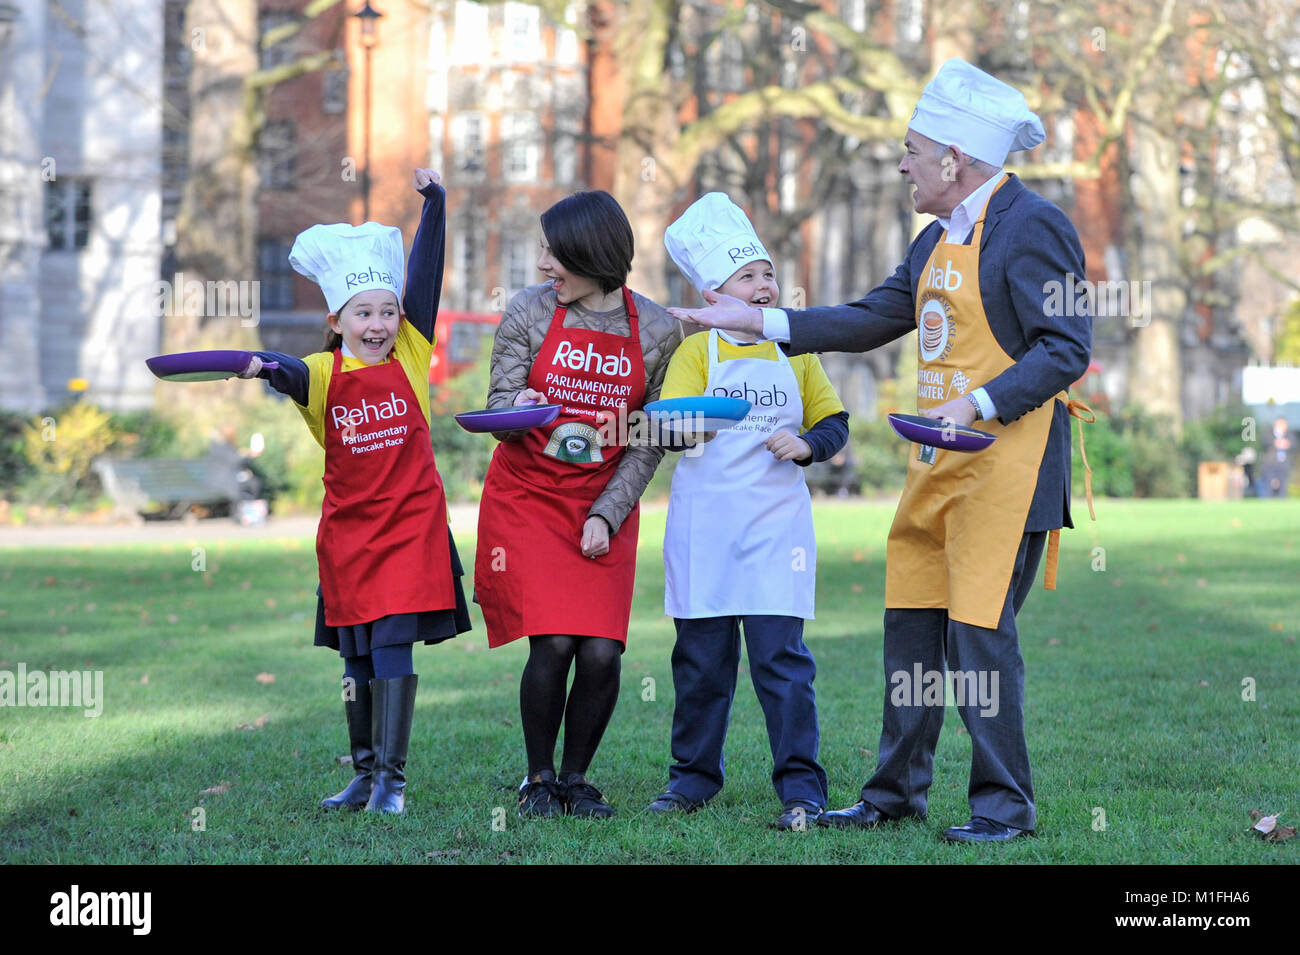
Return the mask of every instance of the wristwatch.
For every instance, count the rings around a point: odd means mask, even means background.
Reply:
[[[965,396],[975,409],[975,420],[982,420],[982,410],[980,405],[973,393],[967,393]]]

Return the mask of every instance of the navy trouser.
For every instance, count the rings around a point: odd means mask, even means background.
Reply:
[[[862,799],[893,818],[926,814],[935,748],[943,722],[944,706],[918,702],[912,688],[915,672],[953,672],[973,673],[984,689],[994,690],[993,675],[997,677],[996,692],[985,695],[986,706],[966,681],[962,690],[967,702],[958,709],[973,744],[968,796],[972,816],[982,816],[1015,828],[1034,829],[1036,816],[1024,726],[1024,667],[1019,648],[1015,617],[1033,586],[1047,532],[1030,532],[1023,535],[997,630],[952,621],[944,609],[886,609],[884,627],[885,697],[877,768],[860,793]]]
[[[773,759],[772,781],[784,808],[796,805],[825,808],[827,795],[826,773],[817,761],[819,733],[813,683],[816,672],[815,661],[802,640],[803,620],[797,617],[756,615],[748,616],[674,620],[678,635],[671,660],[676,698],[673,722],[669,789],[699,804],[720,792],[724,781],[723,748],[738,676],[742,620],[753,684],[765,718]]]

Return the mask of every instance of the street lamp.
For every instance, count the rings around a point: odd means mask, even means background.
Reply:
[[[363,193],[363,222],[370,219],[370,172],[371,158],[370,154],[371,104],[371,53],[378,40],[377,31],[377,22],[383,15],[366,0],[364,6],[352,16],[360,22],[360,41],[365,53],[363,138],[364,146],[362,183]]]

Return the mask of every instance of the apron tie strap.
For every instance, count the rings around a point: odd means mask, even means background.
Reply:
[[[1056,590],[1060,535],[1060,528],[1049,531],[1044,574],[1044,589],[1049,590]]]
[[[1080,450],[1085,470],[1085,494],[1091,520],[1096,521],[1092,490],[1091,469],[1086,457],[1083,423],[1096,423],[1096,414],[1084,401],[1070,398],[1067,402],[1067,409],[1070,415],[1079,419],[1079,430]]]
[[[1079,432],[1080,450],[1085,470],[1085,495],[1091,519],[1096,521],[1092,490],[1091,469],[1087,461],[1084,440],[1083,422],[1096,423],[1096,414],[1084,401],[1076,399],[1067,399],[1066,406],[1070,415],[1079,419]],[[1049,590],[1056,590],[1059,556],[1060,528],[1049,531],[1044,571],[1044,589]]]

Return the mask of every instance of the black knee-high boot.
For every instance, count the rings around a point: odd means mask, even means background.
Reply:
[[[372,744],[372,696],[369,684],[363,681],[354,681],[354,699],[344,701],[345,712],[355,777],[342,792],[321,801],[322,808],[329,810],[362,810],[368,803],[372,790],[372,774],[376,756]]]
[[[404,812],[405,766],[408,752],[418,676],[412,675],[370,681],[373,698],[372,713],[372,735],[375,752],[372,790],[365,811],[400,814]]]

